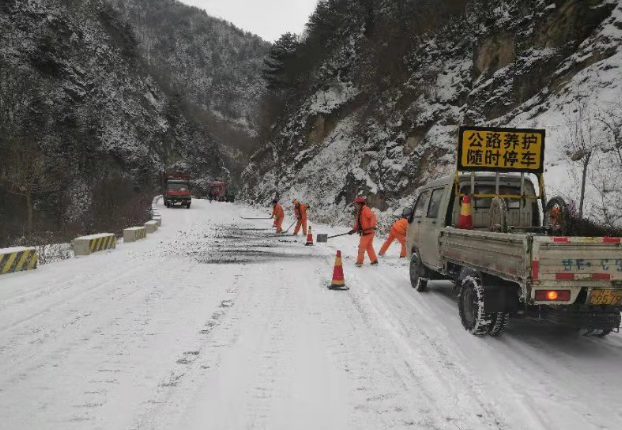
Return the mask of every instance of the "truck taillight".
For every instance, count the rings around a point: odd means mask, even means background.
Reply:
[[[536,290],[535,293],[535,301],[570,301],[571,297],[571,292],[568,290]]]

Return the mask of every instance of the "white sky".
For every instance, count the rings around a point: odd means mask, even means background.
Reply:
[[[274,41],[282,34],[289,31],[297,34],[301,33],[316,5],[318,0],[179,0],[184,3],[205,9],[208,14],[231,22],[238,27],[258,35],[268,41]]]

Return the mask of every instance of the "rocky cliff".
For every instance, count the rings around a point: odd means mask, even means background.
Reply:
[[[329,0],[321,2],[290,56],[306,66],[295,69],[286,59],[275,68],[285,84],[272,89],[272,95],[278,102],[271,132],[243,175],[246,197],[253,201],[264,203],[278,193],[284,201],[299,198],[311,203],[316,220],[340,222],[350,218],[349,204],[357,193],[367,194],[373,206],[382,213],[384,224],[413,201],[415,190],[428,180],[451,172],[455,164],[458,125],[487,125],[543,128],[547,130],[546,177],[549,194],[559,194],[577,200],[585,159],[576,159],[583,147],[592,155],[588,164],[585,212],[590,216],[614,225],[622,222],[622,83],[622,6],[616,0],[501,0],[497,1],[479,0]]]
[[[163,170],[176,169],[187,171],[199,180],[227,176],[218,145],[206,125],[189,115],[183,99],[170,94],[150,73],[147,65],[142,59],[133,29],[116,10],[103,0],[5,0],[0,5],[0,158],[0,246],[25,234],[52,232],[72,238],[74,234],[115,229],[141,219],[152,197],[159,189],[159,175]]]
[[[172,94],[178,94],[187,104],[189,112],[196,121],[206,124],[218,142],[228,169],[232,171],[231,179],[236,181],[257,144],[257,123],[259,102],[264,90],[261,74],[261,67],[270,45],[259,37],[243,31],[225,21],[208,16],[203,10],[185,5],[176,0],[107,0],[131,26],[137,39],[140,54],[152,75]]]

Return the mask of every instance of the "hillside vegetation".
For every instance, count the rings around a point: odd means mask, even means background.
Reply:
[[[131,26],[136,36],[140,54],[152,75],[169,93],[178,94],[184,99],[188,113],[196,121],[207,125],[219,144],[226,165],[232,174],[230,179],[236,182],[250,155],[257,149],[258,117],[259,102],[265,88],[261,77],[261,67],[271,45],[259,37],[243,31],[225,21],[211,17],[203,10],[185,5],[176,0],[106,0],[114,5],[121,15]]]
[[[622,16],[622,5],[616,0],[434,0],[321,0],[302,36],[284,35],[273,47],[264,72],[269,92],[264,100],[268,119],[263,144],[244,174],[245,194],[251,201],[266,202],[278,194],[286,201],[298,197],[310,202],[316,219],[337,223],[350,218],[349,204],[357,193],[365,193],[374,207],[383,213],[384,224],[413,201],[415,190],[426,181],[451,172],[454,167],[458,125],[486,125],[543,128],[547,131],[546,178],[549,195],[561,194],[579,204],[583,171],[586,177],[585,215],[613,226],[622,222]]]
[[[254,84],[253,72],[259,78],[259,68],[251,58],[262,58],[266,44],[222,21],[209,18],[202,12],[175,2],[141,2],[153,5],[153,10],[141,9],[146,15],[166,17],[141,26],[127,19],[128,11],[137,10],[139,2],[132,6],[128,1],[122,10],[107,0],[5,0],[0,5],[0,213],[0,245],[68,240],[81,233],[113,231],[144,220],[152,197],[160,190],[160,174],[167,170],[184,170],[194,177],[198,186],[210,180],[232,178],[226,162],[235,151],[235,144],[252,146],[252,112],[262,85]],[[241,129],[241,139],[222,139],[223,131]],[[144,35],[157,33],[153,40]]]

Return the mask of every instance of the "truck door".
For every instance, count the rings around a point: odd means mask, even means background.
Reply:
[[[414,248],[421,248],[421,228],[422,222],[430,195],[430,192],[426,190],[420,194],[414,206],[407,235],[408,249],[409,253]]]
[[[444,223],[443,221],[444,215],[439,217],[443,197],[445,193],[445,187],[437,188],[432,190],[429,204],[425,215],[422,219],[420,236],[421,240],[420,254],[423,263],[433,268],[440,268],[439,247],[439,232]]]

